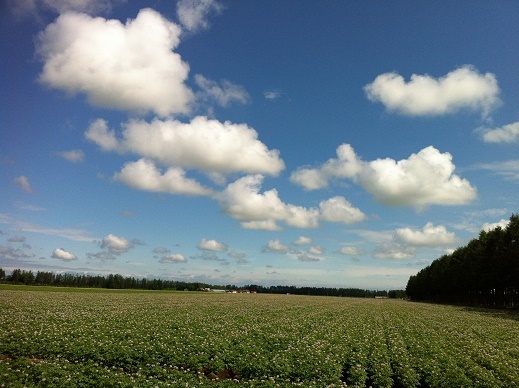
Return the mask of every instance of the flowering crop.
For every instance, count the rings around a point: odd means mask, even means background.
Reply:
[[[519,321],[489,313],[448,306],[430,305],[403,301],[257,294],[163,293],[146,292],[82,293],[0,290],[0,386],[89,387],[175,386],[180,387],[218,386],[225,387],[245,385],[258,387],[291,386],[339,387],[343,386],[364,387],[444,387],[448,386],[501,387],[518,386],[519,379]]]

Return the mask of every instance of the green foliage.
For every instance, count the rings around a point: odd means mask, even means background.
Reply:
[[[512,215],[506,229],[498,227],[488,232],[482,231],[477,239],[472,240],[464,247],[459,248],[450,255],[445,255],[431,263],[431,265],[423,269],[416,275],[410,277],[406,289],[407,296],[414,300],[453,303],[494,307],[519,307],[519,215]]]
[[[401,387],[503,387],[514,386],[519,380],[519,321],[489,313],[449,306],[431,305],[395,300],[314,297],[287,295],[129,292],[41,292],[0,290],[0,387],[85,387],[230,386],[279,387],[297,386],[336,387],[346,386]]]
[[[377,291],[354,288],[305,287],[287,286],[274,286],[266,287],[259,285],[247,285],[240,287],[233,285],[221,286],[195,282],[191,283],[180,281],[127,277],[117,274],[111,274],[107,276],[76,274],[60,274],[38,271],[36,275],[31,271],[16,269],[7,277],[7,281],[16,285],[30,285],[64,287],[95,288],[141,290],[178,290],[197,291],[205,289],[236,290],[280,294],[309,295],[371,298],[377,296],[385,296],[391,298],[404,298],[406,292],[402,290],[393,290],[389,291],[381,290]],[[0,279],[3,271],[0,267]]]

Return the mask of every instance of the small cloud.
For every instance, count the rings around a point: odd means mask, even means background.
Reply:
[[[65,261],[77,260],[77,257],[73,254],[64,250],[63,248],[58,248],[53,251],[52,256],[54,258]]]
[[[85,255],[89,258],[87,259],[98,259],[104,261],[111,260],[115,260],[116,258],[117,257],[113,254],[109,252],[99,252],[97,253],[88,253]]]
[[[426,247],[430,248],[453,245],[457,243],[457,236],[452,232],[448,232],[444,225],[436,226],[429,222],[420,230],[416,230],[409,228],[400,228],[395,230],[395,238],[400,242],[416,247]]]
[[[218,242],[215,240],[206,240],[204,237],[199,243],[197,247],[201,250],[210,251],[220,252],[224,252],[228,250],[228,246],[226,244]]]
[[[136,213],[126,210],[125,210],[121,212],[121,215],[125,217],[132,217],[136,215]]]
[[[25,252],[20,249],[16,249],[11,247],[4,246],[0,246],[0,257],[15,260],[20,260],[32,258],[36,255],[30,254]]]
[[[317,246],[310,247],[308,250],[308,252],[314,255],[323,255],[325,251],[324,247],[323,247],[320,245],[315,245]]]
[[[212,254],[208,252],[207,252],[200,253],[202,254],[191,256],[190,258],[195,260],[214,261],[219,261],[221,262],[226,260],[224,259],[219,257],[215,254]]]
[[[502,228],[500,229],[505,229],[509,223],[509,220],[503,219],[502,218],[499,222],[493,223],[484,223],[484,225],[482,227],[483,230],[488,232],[497,228],[498,227]]]
[[[242,252],[231,252],[227,255],[230,257],[238,259],[242,259],[246,257],[246,254]]]
[[[278,90],[268,90],[263,92],[265,99],[272,100],[273,100],[277,99],[281,97],[281,92]]]
[[[12,243],[17,242],[15,243],[21,242],[25,242],[26,240],[26,238],[22,236],[15,236],[10,238],[9,237],[8,242],[14,242]]]
[[[293,243],[294,245],[299,246],[304,245],[308,245],[312,243],[312,238],[303,236],[299,236]]]
[[[305,253],[298,255],[298,260],[304,262],[314,262],[321,261],[321,259],[316,257],[311,256]]]
[[[103,238],[100,244],[100,248],[107,249],[111,253],[115,255],[119,255],[126,252],[134,246],[134,242],[129,241],[123,237],[119,237],[113,234],[109,234]]]
[[[338,251],[338,253],[345,255],[354,255],[352,256],[358,255],[362,255],[366,253],[367,252],[358,249],[357,247],[353,246],[342,246]]]
[[[484,141],[488,143],[511,143],[519,141],[519,121],[511,124],[505,125],[501,127],[493,129],[489,128],[480,128],[475,131],[480,133]]]
[[[242,104],[246,104],[250,98],[244,87],[234,84],[227,80],[222,80],[219,85],[217,82],[210,80],[199,74],[195,75],[195,82],[201,90],[197,95],[198,99],[202,101],[215,102],[222,107],[226,107],[233,102],[237,102]]]
[[[13,180],[14,183],[22,188],[22,190],[28,193],[33,193],[35,192],[33,188],[30,185],[27,177],[23,176],[19,176]]]
[[[157,247],[153,249],[153,252],[159,254],[170,253],[170,250],[166,248],[162,247]]]
[[[180,0],[177,4],[177,16],[181,24],[186,30],[194,32],[209,28],[209,24],[207,20],[208,16],[213,12],[218,14],[222,11],[223,7],[220,3],[215,0]]]
[[[82,162],[85,160],[85,155],[84,151],[80,150],[73,150],[69,151],[66,151],[58,152],[58,156],[59,156],[73,163],[77,163]]]
[[[162,257],[159,261],[159,262],[164,263],[183,263],[187,262],[186,258],[181,254],[177,253],[178,254],[170,254]]]
[[[290,249],[289,246],[283,244],[277,239],[273,240],[270,240],[264,250],[265,251],[277,253],[288,253]]]
[[[393,259],[398,260],[403,259],[407,259],[415,257],[415,248],[395,243],[381,243],[373,252],[373,257],[380,259]]]

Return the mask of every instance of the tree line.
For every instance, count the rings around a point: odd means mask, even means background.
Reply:
[[[481,231],[478,238],[472,240],[465,246],[459,248],[451,254],[440,257],[409,279],[406,289],[407,296],[413,300],[472,305],[491,307],[519,307],[519,215],[512,215],[506,228],[498,227],[489,231]]]
[[[291,286],[274,286],[266,287],[259,285],[252,285],[238,286],[230,284],[225,286],[208,284],[199,282],[187,282],[170,280],[127,277],[117,274],[111,274],[106,276],[96,275],[64,273],[57,273],[41,271],[35,272],[18,269],[13,270],[10,275],[6,275],[4,270],[0,267],[0,281],[13,284],[91,288],[125,289],[160,290],[175,290],[196,291],[205,289],[234,290],[240,291],[245,290],[254,291],[258,293],[290,294],[301,295],[332,296],[371,298],[378,296],[393,298],[404,298],[404,290],[377,291],[354,288],[301,287]]]

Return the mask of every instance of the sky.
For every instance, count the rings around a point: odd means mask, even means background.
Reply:
[[[223,285],[282,285],[379,289],[404,289],[408,279],[433,261],[478,237],[480,231],[503,226],[519,206],[519,1],[355,2],[328,0],[323,2],[230,0],[131,1],[117,0],[7,0],[0,7],[0,267],[8,272],[14,269],[156,278]]]

